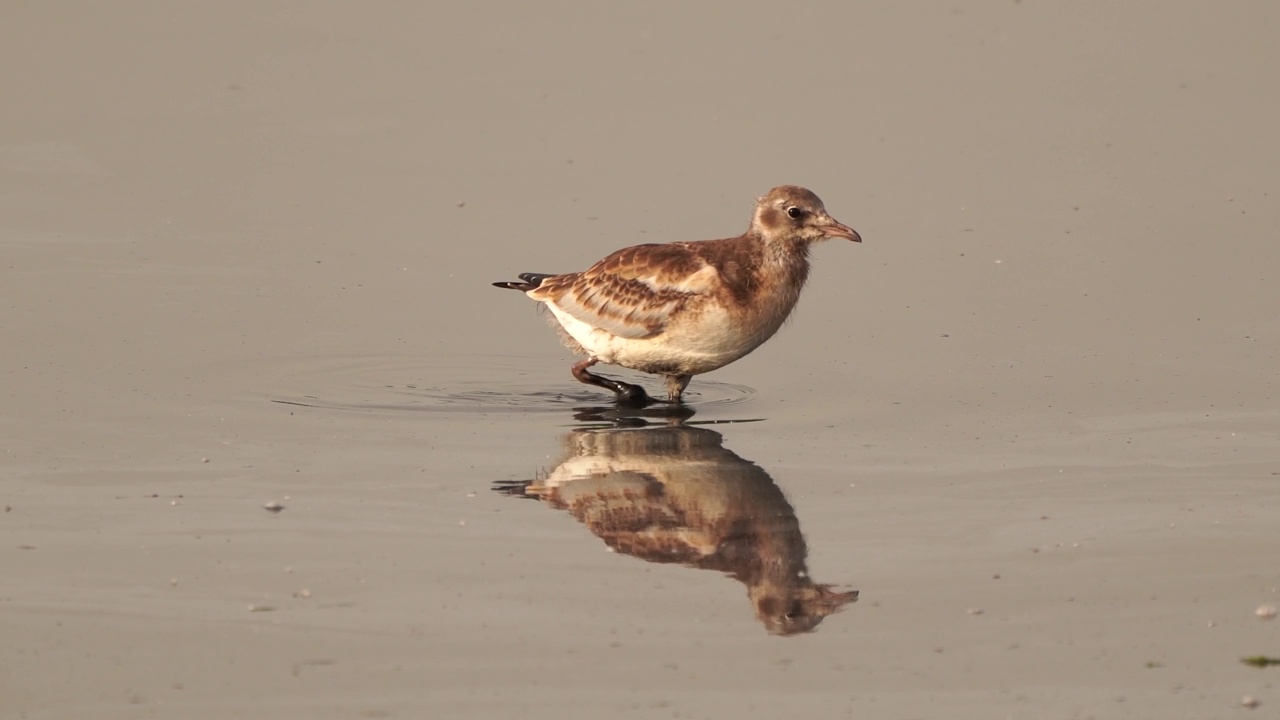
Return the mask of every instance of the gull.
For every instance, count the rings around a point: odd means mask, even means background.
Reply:
[[[655,401],[639,386],[591,373],[588,369],[598,363],[612,364],[665,377],[669,403],[678,403],[693,376],[716,370],[750,353],[774,335],[794,309],[809,272],[809,249],[813,243],[837,237],[861,243],[859,233],[832,218],[817,195],[800,186],[782,185],[758,198],[749,229],[740,236],[723,239],[638,245],[618,250],[581,272],[562,274],[522,273],[518,282],[493,282],[496,287],[519,290],[548,307],[566,345],[585,358],[571,366],[576,380],[615,392],[622,403],[643,405]]]

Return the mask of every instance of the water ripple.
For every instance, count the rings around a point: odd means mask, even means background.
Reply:
[[[558,412],[611,404],[612,397],[606,392],[583,386],[552,371],[559,364],[549,363],[545,370],[530,371],[528,358],[504,356],[451,357],[447,363],[426,358],[371,356],[315,358],[286,369],[279,390],[269,393],[272,402],[316,408],[385,413],[505,413]],[[749,403],[756,391],[751,387],[696,378],[684,397],[687,405],[701,412]],[[661,397],[661,381],[627,373],[625,380],[646,385],[649,392]]]

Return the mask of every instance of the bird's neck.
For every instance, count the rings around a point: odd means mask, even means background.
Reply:
[[[801,240],[779,239],[765,242],[764,262],[762,268],[763,274],[768,278],[767,283],[794,289],[797,294],[806,282],[810,267],[808,258],[809,243]]]

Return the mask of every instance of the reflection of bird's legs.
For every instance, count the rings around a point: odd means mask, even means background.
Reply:
[[[618,402],[622,404],[643,406],[653,402],[641,386],[603,377],[589,372],[587,369],[599,361],[594,358],[588,358],[573,365],[572,372],[575,378],[582,383],[589,384],[604,388],[616,393]]]
[[[683,392],[691,380],[692,375],[668,375],[666,378],[666,384],[669,397],[669,402],[676,403],[681,402],[681,397]]]

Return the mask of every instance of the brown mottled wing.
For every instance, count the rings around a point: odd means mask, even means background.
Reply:
[[[720,279],[716,269],[682,243],[642,245],[623,249],[601,260],[585,272],[558,276],[546,280],[536,289],[529,292],[530,297],[554,304],[558,309],[591,326],[621,337],[637,339],[651,337],[662,333],[670,317],[696,297],[712,292]]]

